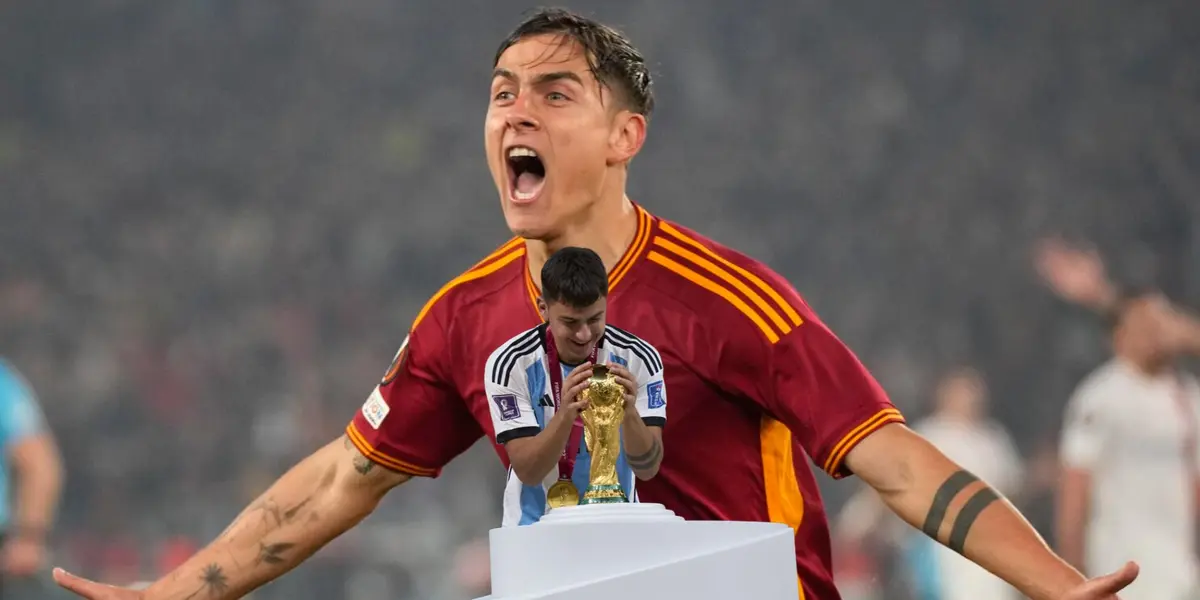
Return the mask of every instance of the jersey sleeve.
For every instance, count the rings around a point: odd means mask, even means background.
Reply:
[[[1086,470],[1092,470],[1100,460],[1107,436],[1104,395],[1101,389],[1089,382],[1084,382],[1072,395],[1067,404],[1060,440],[1060,459],[1065,467]]]
[[[454,356],[440,310],[431,310],[413,329],[400,348],[383,380],[372,392],[346,429],[347,436],[367,458],[390,469],[416,476],[436,477],[447,463],[467,449],[484,434],[468,410],[452,379]]]
[[[638,391],[636,405],[638,412],[641,416],[644,423],[649,426],[664,427],[666,423],[667,409],[667,396],[662,359],[656,349],[649,345],[645,344],[647,358],[636,361],[638,369],[633,373],[637,380]]]
[[[20,376],[4,365],[0,365],[0,444],[7,447],[44,431],[44,418],[38,402],[31,388]]]
[[[734,338],[721,354],[718,375],[724,382],[763,407],[767,414],[784,424],[814,462],[837,480],[851,474],[844,464],[845,456],[864,439],[885,425],[904,422],[904,418],[891,402],[882,388],[856,356],[815,314],[783,279],[775,275],[773,285],[781,299],[794,308],[799,324],[774,341],[766,339],[756,331]]]
[[[497,443],[504,444],[514,439],[538,435],[541,430],[537,420],[525,372],[516,365],[505,371],[496,369],[496,364],[499,356],[503,355],[507,345],[492,354],[487,361],[484,372],[485,387],[489,402],[489,407]]]

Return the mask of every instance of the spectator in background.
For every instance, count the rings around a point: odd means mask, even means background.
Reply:
[[[1200,583],[1195,546],[1198,462],[1197,425],[1200,421],[1200,387],[1195,378],[1174,366],[1185,345],[1174,309],[1159,293],[1141,293],[1115,303],[1112,310],[1115,320],[1112,338],[1114,358],[1085,378],[1069,401],[1060,448],[1063,474],[1060,479],[1058,541],[1063,556],[1086,572],[1098,572],[1132,558],[1144,566],[1140,579],[1121,593],[1125,600],[1181,600],[1198,597]]]
[[[1002,494],[1014,499],[1020,496],[1023,483],[1023,469],[1021,459],[1007,430],[988,416],[988,395],[985,380],[973,368],[959,368],[950,371],[941,378],[936,388],[933,413],[912,427],[966,470],[989,482]],[[880,519],[886,515],[882,505],[872,490],[864,489],[849,501],[839,517],[839,533],[847,542],[855,543],[869,535],[886,535],[889,543],[900,548],[904,564],[901,570],[909,574],[915,599],[923,600],[1008,600],[1020,597],[1012,587],[967,559],[914,530],[903,528],[880,528]]]
[[[63,469],[55,441],[45,425],[39,406],[31,388],[12,365],[0,358],[0,439],[5,450],[0,457],[0,536],[4,540],[0,556],[0,599],[27,598],[29,594],[13,592],[15,587],[25,590],[34,575],[45,566],[47,559],[47,537],[54,520],[63,478]]]

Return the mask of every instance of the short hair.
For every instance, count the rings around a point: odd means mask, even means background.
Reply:
[[[606,270],[600,257],[590,249],[575,247],[568,247],[559,250],[551,255],[541,270],[542,298],[547,303],[560,302],[575,307],[585,307],[608,295],[608,279]]]
[[[562,8],[544,8],[536,11],[515,28],[499,47],[494,57],[493,68],[497,65],[502,54],[509,48],[527,37],[542,35],[559,35],[566,41],[574,41],[584,49],[590,72],[601,85],[616,93],[620,100],[633,112],[649,117],[654,107],[651,75],[643,56],[623,33],[607,25]]]

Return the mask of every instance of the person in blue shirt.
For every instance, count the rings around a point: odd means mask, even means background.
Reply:
[[[12,584],[31,577],[43,568],[47,559],[46,539],[55,517],[63,479],[63,467],[55,440],[47,427],[37,400],[30,386],[11,364],[0,358],[0,443],[3,447],[0,457],[0,537],[3,541],[0,547],[0,598],[7,598],[5,592],[10,591]]]

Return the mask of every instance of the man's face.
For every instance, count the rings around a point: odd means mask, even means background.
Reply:
[[[595,302],[585,307],[576,307],[564,302],[547,303],[539,298],[539,308],[548,324],[562,361],[568,363],[577,364],[586,360],[604,332],[605,326],[606,298],[602,297]]]
[[[581,46],[557,34],[528,37],[508,48],[501,56],[494,71],[490,91],[490,101],[485,124],[485,142],[488,162],[509,228],[522,238],[549,239],[559,235],[574,220],[581,220],[603,189],[608,166],[622,160],[620,137],[623,123],[630,117],[628,112],[614,110],[612,95],[593,77]]]
[[[1170,303],[1163,295],[1155,293],[1146,295],[1132,301],[1126,309],[1121,326],[1124,330],[1127,346],[1148,359],[1157,361],[1169,359],[1175,349],[1171,343],[1173,309]]]

